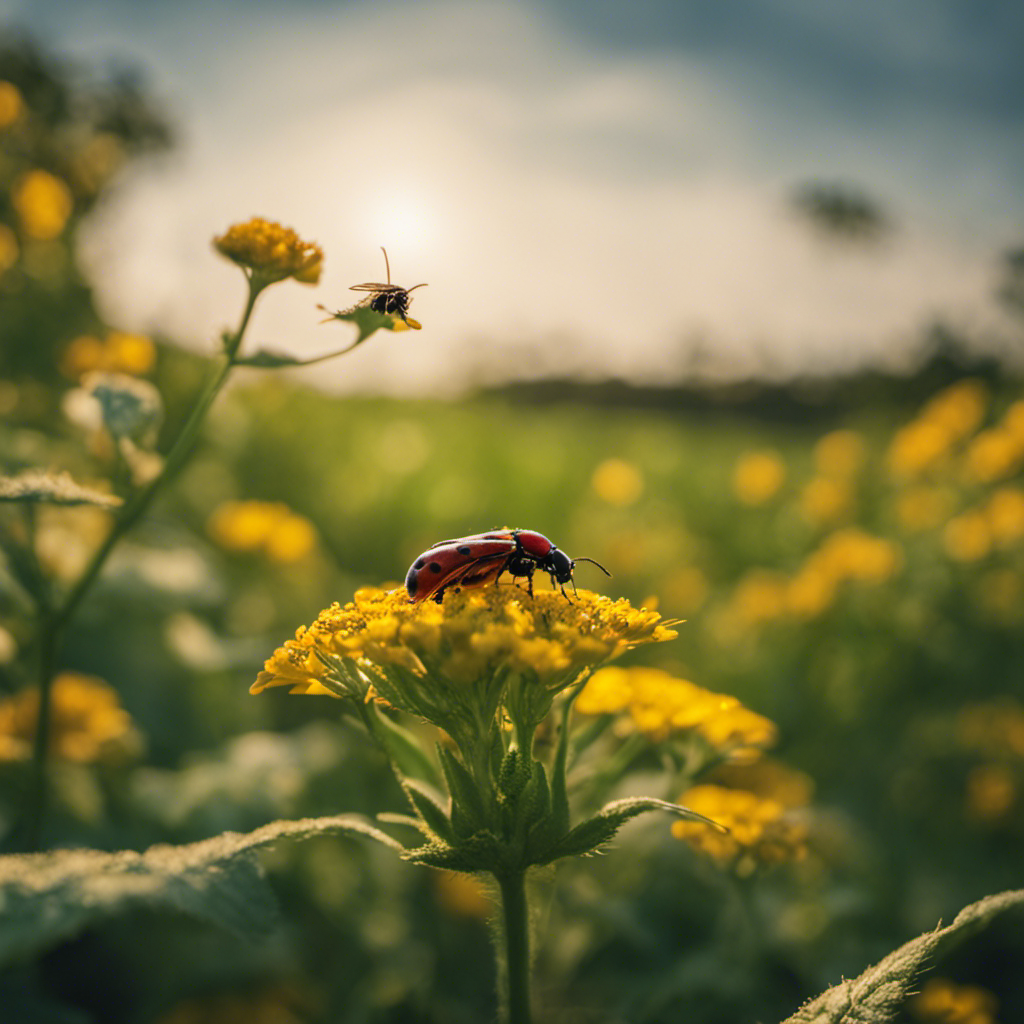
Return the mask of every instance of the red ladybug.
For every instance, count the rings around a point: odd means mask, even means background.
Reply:
[[[513,578],[526,578],[531,596],[533,574],[538,567],[548,573],[553,585],[558,584],[566,596],[564,584],[573,582],[573,570],[578,561],[586,561],[596,565],[607,575],[612,575],[599,563],[589,558],[571,559],[542,534],[534,531],[515,529],[501,529],[471,536],[443,541],[434,545],[416,559],[408,571],[405,584],[411,601],[418,602],[431,597],[440,604],[446,587],[476,588],[497,580],[503,572],[509,572]]]

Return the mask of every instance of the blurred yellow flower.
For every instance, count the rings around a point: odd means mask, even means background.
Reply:
[[[140,755],[142,748],[141,737],[128,714],[121,706],[117,692],[101,679],[72,672],[62,672],[53,680],[50,748],[54,757],[80,763],[119,763]],[[34,687],[0,701],[0,761],[24,760],[30,758],[39,710],[39,692]]]
[[[1024,489],[1007,487],[995,489],[991,494],[983,512],[987,520],[993,541],[1000,546],[1008,546],[1024,537]]]
[[[917,532],[935,528],[947,519],[952,505],[950,492],[939,487],[924,485],[918,485],[905,489],[897,495],[895,502],[896,516],[901,526],[908,532]]]
[[[788,582],[785,599],[787,611],[800,618],[813,618],[825,612],[835,602],[839,582],[831,572],[825,571],[816,561],[810,560]]]
[[[865,462],[867,452],[865,443],[861,435],[852,430],[840,429],[822,436],[815,445],[813,452],[814,462],[818,473],[823,476],[848,478],[857,474]]]
[[[11,192],[11,200],[23,231],[28,238],[38,241],[47,241],[58,237],[63,231],[73,209],[73,200],[67,185],[53,174],[41,169],[35,169],[20,176],[13,185]]]
[[[986,764],[975,767],[969,772],[966,783],[965,806],[967,816],[973,820],[985,823],[992,823],[1003,819],[1015,804],[1017,797],[1017,786],[1015,776],[1006,766],[998,764]]]
[[[85,373],[96,371],[141,375],[149,372],[156,363],[156,347],[149,338],[141,335],[111,330],[104,339],[89,335],[82,335],[75,338],[67,345],[61,358],[61,372],[69,378],[78,381]]]
[[[1009,430],[1003,427],[996,427],[983,431],[975,436],[964,454],[964,472],[968,479],[973,482],[988,483],[1005,478],[1016,472],[1024,462],[1024,441]]]
[[[815,788],[814,780],[809,776],[771,757],[763,756],[750,763],[729,763],[717,766],[710,774],[707,782],[733,789],[746,790],[762,798],[772,799],[787,807],[794,808],[808,805],[813,797]]]
[[[902,550],[898,544],[885,538],[874,536],[857,527],[849,527],[834,531],[809,558],[823,571],[831,574],[837,581],[850,580],[879,584],[892,577],[902,568],[903,560]]]
[[[977,580],[976,588],[979,604],[1002,625],[1024,622],[1024,575],[1009,568],[995,568],[981,574]]]
[[[697,566],[682,566],[662,581],[661,590],[664,602],[672,610],[685,614],[697,611],[704,603],[708,595],[710,587],[707,577]]]
[[[317,534],[314,526],[304,517],[294,512],[284,503],[253,500],[224,502],[214,510],[207,523],[207,531],[212,540],[226,550],[236,552],[261,552],[272,560],[281,563],[299,561],[316,548]]]
[[[1010,406],[1005,413],[1002,420],[1002,427],[1015,437],[1019,443],[1024,444],[1024,399],[1019,399]]]
[[[485,921],[491,917],[495,908],[495,902],[485,884],[478,876],[449,871],[438,870],[433,873],[437,901],[441,909],[454,916]]]
[[[797,819],[792,811],[776,800],[763,798],[751,792],[714,785],[700,785],[687,790],[680,798],[679,803],[730,829],[725,834],[699,821],[677,821],[672,826],[672,833],[723,865],[732,865],[739,874],[750,874],[757,866],[800,860],[806,856],[808,831],[806,825]]]
[[[981,511],[969,510],[951,519],[947,524],[942,534],[943,545],[949,557],[958,562],[972,562],[981,560],[990,553],[992,546],[992,535],[987,517]]]
[[[0,276],[16,264],[20,253],[20,248],[14,231],[6,225],[0,223]]]
[[[949,386],[932,397],[919,414],[921,418],[928,419],[943,426],[953,438],[962,439],[977,429],[985,416],[988,402],[988,392],[984,383],[977,378],[966,378]]]
[[[943,425],[926,419],[920,419],[911,422],[897,430],[890,443],[886,456],[887,464],[894,475],[901,478],[911,478],[919,476],[942,461],[957,439]]]
[[[1024,707],[1012,697],[965,705],[958,711],[956,725],[958,742],[962,748],[989,756],[1000,756],[1024,760]]]
[[[4,80],[0,80],[0,130],[7,128],[22,116],[25,106],[20,90],[11,82]]]
[[[748,571],[737,584],[730,602],[730,608],[739,620],[748,625],[756,625],[779,618],[785,613],[787,597],[788,581],[783,574],[765,569],[755,568]]]
[[[853,491],[847,480],[826,476],[818,476],[809,481],[802,489],[800,495],[800,509],[804,518],[814,525],[821,525],[833,522],[849,511],[853,503]]]
[[[778,452],[770,450],[745,453],[736,463],[733,474],[733,489],[736,496],[742,503],[752,506],[758,506],[768,501],[778,493],[786,478],[786,466]]]
[[[250,272],[257,283],[264,285],[289,278],[305,284],[316,284],[319,280],[324,257],[319,245],[302,240],[295,231],[280,224],[257,217],[246,222],[232,225],[224,235],[214,238],[213,243],[218,252]]]
[[[595,468],[590,484],[598,497],[608,504],[623,507],[635,504],[644,491],[644,478],[638,467],[631,463],[619,458],[611,458],[603,461]]]
[[[958,984],[945,978],[933,978],[926,982],[921,991],[908,999],[907,1006],[913,1017],[923,1024],[999,1024],[997,1019],[998,1001],[990,991],[976,986]]]

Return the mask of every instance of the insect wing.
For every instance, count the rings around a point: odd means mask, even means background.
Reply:
[[[404,289],[397,285],[380,283],[363,283],[351,286],[349,290],[365,291],[381,293],[385,293],[403,291]]]
[[[505,544],[505,548],[510,554],[516,547],[514,532],[509,529],[498,529],[482,533],[459,538],[455,538],[439,542],[433,545],[431,549],[443,546],[454,545],[468,545],[473,546],[486,543],[501,542]]]
[[[472,577],[497,565],[499,573],[509,556],[509,551],[504,548],[484,554],[476,553],[466,553],[464,545],[447,545],[430,549],[418,558],[409,569],[405,582],[407,591],[414,602],[426,599],[448,585],[459,582],[467,575]]]

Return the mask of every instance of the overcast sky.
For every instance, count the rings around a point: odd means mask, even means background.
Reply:
[[[179,128],[175,153],[136,174],[90,227],[85,247],[106,314],[115,326],[160,332],[201,347],[237,316],[242,292],[238,272],[213,255],[208,240],[232,222],[257,214],[288,223],[327,252],[326,274],[315,291],[286,283],[265,296],[250,338],[300,355],[325,351],[349,337],[341,324],[319,325],[315,304],[350,305],[349,283],[382,278],[385,244],[397,283],[430,282],[413,298],[422,333],[386,336],[315,375],[349,386],[425,392],[451,388],[488,365],[491,379],[548,372],[619,373],[653,381],[677,372],[695,342],[733,373],[766,358],[781,373],[899,359],[925,324],[939,317],[977,331],[999,325],[990,297],[1000,252],[1024,241],[1023,6],[979,0],[887,0],[827,3],[813,0],[567,0],[390,3],[85,0],[0,0],[5,22],[29,27],[42,42],[89,65],[137,64]],[[785,201],[795,186],[810,180],[851,183],[882,203],[897,227],[874,248],[827,245],[794,216]]]

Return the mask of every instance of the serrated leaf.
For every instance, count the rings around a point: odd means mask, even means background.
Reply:
[[[635,797],[621,799],[608,804],[592,817],[581,823],[532,862],[536,864],[546,864],[563,857],[586,854],[595,850],[611,840],[622,825],[632,818],[649,811],[667,811],[681,817],[701,821],[723,831],[727,831],[723,826],[681,805],[651,797]]]
[[[67,473],[49,473],[39,470],[30,470],[13,477],[0,476],[0,501],[42,503],[68,506],[93,505],[105,508],[113,508],[122,504],[122,498],[79,484]]]
[[[452,823],[457,835],[464,838],[480,830],[486,821],[483,801],[471,774],[452,751],[439,744],[436,749],[452,802]]]
[[[1014,906],[1024,906],[1024,890],[1014,890],[990,896],[963,909],[951,924],[926,933],[906,943],[855,979],[842,982],[805,1004],[783,1024],[854,1024],[861,1021],[882,1024],[894,1020],[901,1006],[916,984],[918,975],[940,948],[954,939],[959,940],[981,927],[997,914]]]
[[[340,816],[274,822],[247,834],[227,832],[208,840],[180,846],[156,845],[143,852],[76,849],[0,857],[0,965],[30,957],[102,919],[136,908],[178,912],[213,923],[244,936],[263,935],[277,923],[277,905],[254,853],[283,839],[303,839],[343,832],[362,834],[401,852],[403,848],[395,840],[355,815]]]

